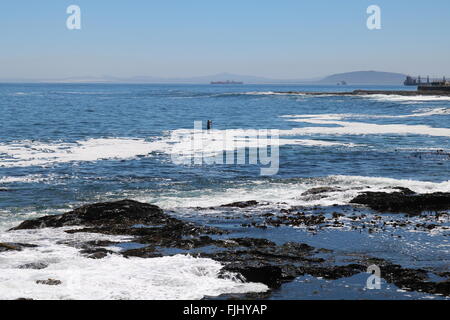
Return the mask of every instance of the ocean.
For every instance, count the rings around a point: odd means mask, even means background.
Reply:
[[[0,253],[0,298],[99,299],[198,299],[223,295],[266,291],[265,285],[218,277],[222,263],[184,253],[151,259],[129,258],[114,255],[98,260],[84,258],[72,243],[83,240],[113,240],[128,241],[128,237],[91,234],[70,234],[58,229],[6,231],[24,220],[52,214],[60,214],[85,204],[123,199],[131,199],[157,205],[175,216],[221,225],[219,206],[237,201],[255,200],[265,205],[246,211],[247,215],[255,215],[291,206],[330,208],[347,205],[361,191],[391,191],[398,187],[405,187],[419,193],[450,192],[450,97],[377,95],[355,96],[284,94],[278,92],[302,91],[329,92],[359,89],[404,90],[404,87],[382,86],[218,85],[69,84],[0,84],[0,242],[36,243],[38,247],[15,252]],[[372,254],[409,267],[428,267],[444,272],[450,269],[449,220],[442,222],[443,228],[426,233],[413,230],[397,230],[399,237],[392,237],[391,233],[368,234],[345,229],[326,230],[312,234],[303,228],[288,228],[270,234],[271,240],[279,243],[294,241],[335,250],[342,254]],[[250,130],[277,130],[279,148],[275,175],[261,175],[261,163],[177,163],[173,161],[174,151],[189,153],[190,143],[186,138],[195,133],[195,120],[206,126],[207,120],[212,120],[214,143],[208,140],[208,152],[215,155],[225,150],[223,140],[227,131],[237,136],[247,136]],[[364,291],[365,277],[358,276],[345,280],[329,281],[304,277],[281,287],[271,299],[348,298],[436,299],[443,297],[417,292],[405,292],[393,286],[381,292]],[[309,189],[324,186],[340,190],[326,193],[323,197],[302,196]],[[65,283],[61,286],[38,286],[32,279],[59,278]],[[237,234],[255,237],[265,236],[264,230],[252,231],[232,225]],[[45,260],[49,268],[24,270],[17,266]],[[257,139],[248,138],[248,145],[259,146]],[[74,277],[80,282],[84,285],[70,284]]]

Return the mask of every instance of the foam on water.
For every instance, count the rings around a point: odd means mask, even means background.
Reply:
[[[133,196],[136,200],[154,203],[166,209],[192,207],[213,207],[238,201],[258,200],[262,203],[268,202],[269,206],[277,205],[296,206],[317,206],[346,205],[361,192],[372,191],[394,192],[396,187],[403,187],[408,188],[418,193],[450,192],[450,181],[438,183],[413,180],[393,179],[389,178],[335,175],[321,178],[308,178],[290,179],[286,181],[274,181],[270,182],[256,181],[218,190],[214,189],[203,189],[201,193],[195,192],[180,192],[166,194],[162,193],[155,197],[149,197],[148,193],[137,194]],[[302,194],[310,189],[319,187],[330,187],[335,190],[323,193],[319,196]]]
[[[78,161],[95,161],[107,159],[129,159],[141,155],[145,155],[160,149],[158,145],[148,142],[143,139],[117,138],[96,139],[92,138],[91,139],[80,141],[76,143],[46,143],[31,141],[22,141],[14,143],[4,144],[0,144],[0,157],[3,153],[0,166],[7,167],[44,166],[53,165],[57,163],[64,163]]]
[[[416,102],[420,102],[441,101],[450,101],[450,96],[434,96],[428,95],[430,96],[420,95],[414,96],[392,95],[376,94],[372,94],[370,95],[360,95],[360,97],[362,97],[382,102],[409,102],[407,103]]]
[[[178,129],[163,134],[159,139],[150,141],[140,138],[93,138],[72,143],[63,142],[45,143],[37,141],[20,141],[0,144],[0,167],[52,166],[56,164],[80,161],[96,161],[108,159],[130,159],[140,156],[147,156],[154,152],[192,156],[194,152],[193,140],[201,142],[202,148],[202,156],[214,156],[221,152],[237,149],[273,146],[296,145],[315,147],[356,147],[356,144],[316,139],[261,139],[260,130],[250,129],[239,129],[200,131],[193,129]],[[430,108],[417,110],[411,114],[397,115],[341,114],[319,114],[287,115],[281,116],[291,122],[297,122],[320,125],[280,130],[276,132],[282,137],[308,135],[383,135],[387,134],[404,135],[422,135],[446,137],[450,137],[450,128],[436,128],[426,125],[388,124],[378,124],[343,120],[348,119],[395,119],[427,117],[437,115],[450,115],[450,108]],[[18,182],[22,179],[29,183],[38,177],[1,177],[0,183]],[[333,125],[326,127],[322,125]]]
[[[230,130],[213,130],[206,132],[189,129],[178,129],[166,134],[157,140],[152,141],[136,138],[119,138],[91,139],[70,143],[46,143],[31,141],[23,141],[5,144],[0,144],[0,167],[52,166],[60,163],[97,161],[102,160],[109,160],[132,159],[138,156],[147,156],[154,152],[192,156],[195,152],[193,144],[194,139],[202,143],[202,156],[212,156],[225,151],[246,148],[266,147],[270,145],[295,145],[329,147],[340,146],[353,147],[355,144],[308,139],[259,139],[257,130],[234,129]],[[35,176],[26,177],[0,177],[0,183],[19,182],[36,182],[41,177]]]
[[[253,92],[246,92],[242,94],[247,95],[278,95],[283,96],[292,95],[301,96],[305,96],[305,94],[301,93],[288,93],[282,92],[266,91],[262,91],[258,92],[257,91]]]
[[[427,95],[413,95],[409,96],[399,95],[375,94],[367,94],[355,95],[349,92],[348,95],[344,95],[345,96],[364,98],[381,102],[388,102],[413,103],[441,101],[450,101],[450,96],[437,96]],[[344,96],[343,95],[343,93],[335,94],[336,93],[322,94],[314,94],[310,93],[306,94],[301,92],[286,92],[264,91],[255,91],[253,92],[247,92],[242,94],[249,95],[254,95],[293,96],[320,97]]]
[[[215,296],[228,293],[264,292],[268,289],[265,285],[256,283],[244,283],[231,274],[226,277],[218,277],[223,265],[213,260],[204,258],[195,258],[185,255],[146,259],[134,257],[126,258],[116,255],[111,255],[99,260],[86,258],[73,246],[81,242],[96,240],[125,241],[132,239],[128,237],[111,236],[84,233],[66,234],[67,227],[58,229],[47,229],[4,232],[0,233],[0,242],[18,242],[36,244],[37,248],[26,248],[21,251],[3,252],[0,258],[0,299],[32,298],[37,299],[200,299],[206,296]],[[43,269],[24,269],[20,266],[39,262],[49,266]],[[37,280],[46,280],[49,279],[61,280],[62,284],[54,286],[36,283]]]
[[[44,182],[48,182],[52,181],[57,178],[58,178],[55,174],[43,175],[36,174],[32,174],[30,175],[22,176],[18,176],[0,177],[0,184],[19,183],[29,183]]]
[[[329,141],[309,139],[287,139],[278,137],[278,131],[275,132],[277,136],[272,136],[273,130],[257,130],[251,129],[247,130],[241,129],[219,130],[210,130],[206,132],[197,130],[180,129],[172,132],[171,139],[167,144],[167,148],[161,151],[172,154],[188,157],[196,156],[209,157],[215,156],[222,152],[248,148],[265,148],[269,146],[300,145],[304,146],[325,147],[334,147],[338,146],[347,147],[353,147],[357,145],[350,143],[342,143],[333,141]]]
[[[360,114],[354,114],[350,113],[344,114],[328,114],[306,115],[286,115],[280,117],[284,118],[309,118],[327,120],[341,120],[350,118],[355,119],[384,119],[407,118],[424,117],[438,115],[450,115],[450,108],[440,107],[442,108],[425,108],[419,109],[410,114],[400,115],[382,115]]]
[[[389,124],[378,124],[362,122],[356,122],[342,121],[343,115],[329,114],[319,114],[317,115],[309,115],[289,116],[287,121],[323,125],[335,125],[329,127],[317,126],[297,128],[286,130],[280,130],[280,135],[313,135],[311,134],[325,135],[385,135],[389,134],[394,135],[420,135],[444,137],[450,137],[450,128],[436,128],[426,125]]]

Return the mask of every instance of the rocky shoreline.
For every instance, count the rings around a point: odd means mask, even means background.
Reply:
[[[189,254],[196,257],[209,258],[223,263],[222,274],[235,273],[243,281],[263,283],[271,289],[267,293],[242,296],[252,298],[267,298],[283,284],[305,275],[335,280],[366,272],[368,267],[375,264],[381,269],[382,279],[404,290],[450,296],[450,270],[442,271],[407,268],[378,257],[357,255],[346,263],[336,263],[336,252],[327,248],[317,248],[305,243],[294,242],[276,243],[269,238],[241,237],[233,234],[233,230],[196,223],[170,215],[157,206],[129,200],[87,205],[61,215],[52,215],[25,221],[9,231],[72,227],[66,233],[95,233],[107,235],[122,235],[131,236],[138,247],[126,249],[119,252],[111,250],[111,246],[117,244],[111,241],[90,241],[76,244],[81,254],[92,259],[101,259],[109,255],[121,255],[125,257],[154,258],[178,253]],[[364,205],[380,212],[402,212],[416,215],[426,211],[433,211],[437,215],[448,215],[450,208],[450,193],[416,194],[409,189],[399,188],[398,192],[389,193],[381,192],[368,192],[361,194],[351,201],[355,206]],[[337,210],[328,216],[317,212],[313,214],[305,213],[304,208],[291,208],[249,219],[243,227],[264,229],[271,228],[303,226],[310,230],[339,227],[344,225],[346,212]],[[365,215],[347,217],[350,222],[355,221],[362,229],[383,232],[386,225],[376,224],[380,216],[375,213],[369,217]],[[34,245],[23,243],[0,243],[0,252],[24,250]],[[245,201],[221,206],[222,209],[233,208],[240,210],[259,206],[258,201]],[[325,187],[308,190],[309,195],[317,196],[329,190]],[[429,232],[438,225],[431,223],[413,227]],[[53,285],[57,286],[61,283],[59,279],[42,279],[41,284]],[[46,269],[46,265],[37,263],[22,267],[26,269]],[[433,277],[437,277],[442,281],[433,281]],[[400,223],[394,227],[404,227]]]

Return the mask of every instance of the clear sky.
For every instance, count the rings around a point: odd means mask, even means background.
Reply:
[[[140,0],[124,1],[102,0],[1,0],[0,5],[0,78],[54,78],[109,75],[123,77],[135,76],[182,77],[207,75],[223,72],[280,78],[303,78],[318,77],[334,73],[361,70],[378,70],[413,74],[450,75],[450,0],[419,1],[415,0],[270,0]],[[382,30],[371,30],[366,27],[367,7],[373,4],[380,5],[382,12]],[[67,30],[66,25],[66,9],[71,3],[81,7],[81,30]]]

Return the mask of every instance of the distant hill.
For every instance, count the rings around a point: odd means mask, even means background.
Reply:
[[[169,78],[150,76],[119,77],[107,75],[99,76],[93,76],[75,77],[60,79],[0,79],[0,82],[45,82],[68,83],[169,83],[177,83],[208,84],[212,81],[240,81],[246,84],[308,84],[312,85],[321,84],[332,84],[334,85],[343,81],[350,85],[372,84],[387,85],[401,85],[406,78],[405,74],[371,71],[360,71],[356,72],[343,73],[331,75],[325,78],[295,79],[276,79],[247,75],[243,75],[227,73],[222,73],[211,75],[191,77],[179,77]]]
[[[27,81],[34,82],[38,81],[47,82],[77,83],[169,83],[175,83],[208,84],[213,81],[224,81],[228,80],[233,81],[240,81],[246,83],[270,83],[284,81],[282,80],[275,80],[262,77],[242,75],[227,73],[217,74],[204,76],[186,77],[184,78],[180,77],[166,78],[162,77],[148,76],[118,77],[106,75],[94,77],[95,76],[75,77],[60,79],[32,80],[28,79]]]
[[[348,85],[359,85],[363,84],[380,85],[402,85],[407,75],[403,74],[386,72],[370,71],[358,71],[354,72],[335,74],[331,75],[319,81],[320,83],[327,84],[336,84],[344,80]]]

